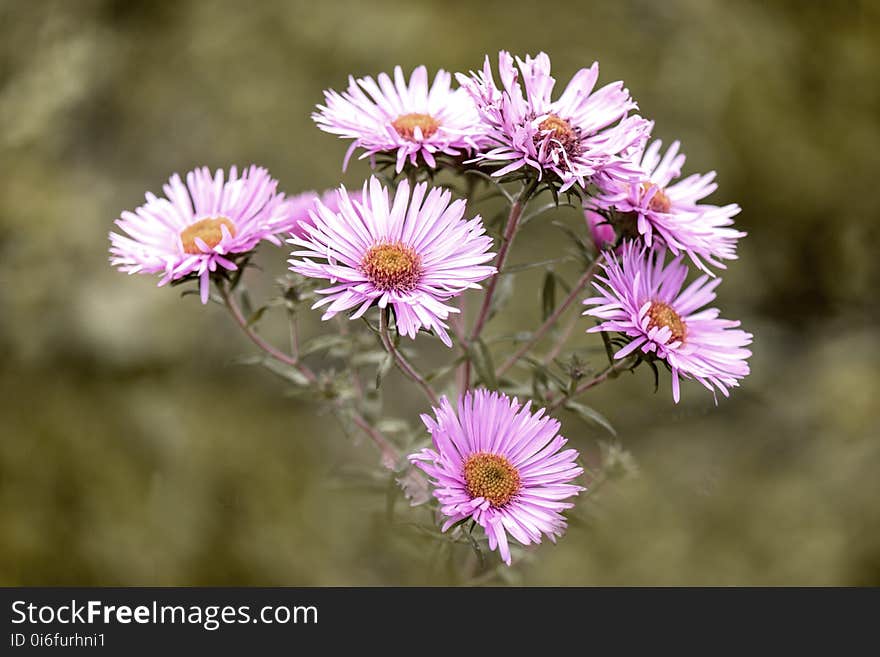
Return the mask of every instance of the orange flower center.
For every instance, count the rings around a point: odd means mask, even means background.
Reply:
[[[464,476],[468,492],[473,498],[482,497],[489,501],[493,507],[502,507],[508,503],[520,489],[521,483],[519,472],[504,456],[483,452],[470,455],[464,465]]]
[[[196,238],[200,238],[211,249],[221,242],[223,237],[222,226],[226,226],[231,236],[236,236],[236,230],[233,222],[224,217],[202,219],[186,227],[180,234],[181,242],[185,253],[194,255],[201,254],[201,250],[196,242]]]
[[[418,283],[422,273],[421,258],[412,248],[399,243],[376,245],[370,248],[364,256],[361,265],[362,270],[373,284],[380,290],[387,291],[407,292],[413,290]]]
[[[441,124],[438,120],[428,114],[416,113],[408,113],[398,117],[392,122],[392,126],[402,138],[411,141],[416,141],[415,132],[417,127],[420,131],[423,139],[427,139],[437,132]]]
[[[649,202],[649,208],[653,211],[663,213],[668,213],[671,208],[671,202],[664,189],[657,186],[650,182],[642,182],[641,187],[643,197],[649,193],[653,189],[657,188]]]
[[[687,328],[685,323],[677,312],[669,305],[661,301],[653,301],[648,311],[649,322],[647,327],[650,329],[657,327],[665,327],[669,329],[671,333],[671,341],[676,341],[683,342],[687,334]]]

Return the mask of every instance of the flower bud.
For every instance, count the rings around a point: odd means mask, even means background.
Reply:
[[[607,245],[613,245],[616,240],[615,232],[613,227],[604,216],[590,209],[584,209],[586,223],[592,240],[597,250],[602,250]]]

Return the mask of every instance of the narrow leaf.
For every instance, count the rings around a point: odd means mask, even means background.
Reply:
[[[388,353],[377,369],[375,384],[376,389],[380,388],[383,379],[392,368],[394,360],[392,354]]]
[[[542,321],[545,321],[554,311],[556,307],[556,284],[557,278],[555,274],[552,270],[548,270],[545,275],[543,284],[541,297],[542,313]]]
[[[479,339],[471,344],[468,350],[476,372],[483,384],[491,388],[497,388],[497,381],[495,375],[495,370],[490,351],[483,341]]]
[[[490,309],[489,316],[490,319],[503,309],[512,297],[514,289],[514,278],[509,276],[501,276],[498,281]]]
[[[308,386],[309,382],[304,375],[294,368],[269,358],[265,358],[261,363],[265,368],[284,379],[299,386]]]
[[[564,408],[576,414],[584,420],[597,424],[605,429],[611,434],[617,436],[616,431],[607,419],[600,413],[591,407],[581,403],[569,400],[564,404]]]
[[[269,307],[264,305],[259,308],[255,311],[251,313],[247,320],[247,326],[250,327],[259,322],[262,317],[268,308]]]
[[[251,301],[250,295],[246,289],[242,289],[240,296],[240,303],[242,314],[246,317],[251,317],[254,313],[253,305]]]
[[[342,335],[334,334],[328,334],[311,338],[305,344],[301,351],[301,355],[306,355],[340,346],[346,345],[350,342],[350,338]]]

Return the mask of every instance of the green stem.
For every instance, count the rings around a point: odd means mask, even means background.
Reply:
[[[580,297],[582,291],[588,284],[597,270],[603,256],[601,254],[591,263],[563,301],[525,343],[501,365],[497,372],[497,376],[501,376],[509,370],[527,353],[538,343],[576,299]]]
[[[248,323],[236,301],[224,284],[217,284],[224,303],[236,322],[248,338],[263,351],[271,357],[296,369],[312,384],[317,383],[317,377],[313,371],[295,357],[287,354],[278,349],[259,336]]]
[[[415,368],[396,347],[389,331],[389,308],[381,309],[380,316],[380,323],[379,332],[383,345],[388,353],[391,354],[397,366],[407,377],[420,386],[429,400],[435,407],[439,406],[439,401],[436,393],[427,381]]]
[[[470,336],[470,343],[477,340],[489,318],[493,299],[499,279],[513,242],[525,207],[538,185],[538,181],[536,177],[524,186],[520,194],[512,204],[495,262],[496,271],[487,284],[485,295]],[[465,361],[464,379],[466,390],[470,383],[470,359]]]
[[[234,298],[225,285],[217,284],[224,303],[236,322],[248,338],[264,352],[271,357],[296,369],[313,385],[318,381],[317,375],[309,368],[295,357],[286,354],[269,343],[256,333],[248,323]],[[394,469],[399,458],[398,452],[382,433],[372,426],[355,410],[351,410],[351,416],[355,424],[370,437],[380,450],[382,454],[383,465],[389,469]]]
[[[610,365],[601,372],[592,378],[582,382],[571,392],[563,394],[555,402],[553,394],[547,398],[548,406],[548,412],[552,412],[569,400],[574,398],[621,372],[632,367],[633,363],[631,358],[625,358],[612,365]]]

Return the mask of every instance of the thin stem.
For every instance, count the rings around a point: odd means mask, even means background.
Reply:
[[[460,392],[463,393],[469,388],[470,369],[466,341],[467,323],[467,294],[461,294],[458,299],[458,307],[460,311],[457,318],[453,318],[453,326],[457,326],[456,336],[464,357],[462,362],[457,369],[457,384]]]
[[[434,390],[421,374],[415,369],[397,348],[389,332],[389,308],[384,308],[380,313],[380,335],[383,345],[388,353],[391,354],[397,366],[405,375],[422,388],[431,403],[435,406],[439,406],[438,398]]]
[[[350,376],[354,390],[358,400],[364,402],[364,389],[357,366],[349,362]],[[338,314],[337,313],[336,319],[340,335],[346,337],[350,337],[349,320]]]
[[[524,207],[537,185],[537,179],[534,179],[529,186],[524,188],[521,194],[512,204],[495,262],[496,273],[489,280],[480,310],[471,333],[471,341],[476,340],[479,336],[487,321],[491,309],[491,305],[498,281],[517,231]]]
[[[317,377],[313,371],[294,357],[290,356],[279,350],[259,336],[248,324],[239,306],[225,285],[218,284],[221,296],[226,306],[239,326],[252,342],[268,355],[277,360],[298,369],[309,382],[313,384],[317,383]],[[357,426],[369,436],[381,451],[383,465],[389,469],[394,469],[399,457],[398,451],[379,430],[372,426],[356,411],[352,409],[351,414],[352,419]],[[294,339],[292,348],[298,353],[297,339],[292,316],[291,317],[291,334]]]
[[[546,366],[559,355],[574,329],[580,318],[579,315],[575,314],[569,320],[554,343],[553,347],[551,349],[542,360],[542,364]]]
[[[357,411],[352,410],[351,415],[353,422],[370,437],[380,450],[382,454],[382,462],[385,467],[390,470],[394,469],[399,458],[399,452],[381,432],[366,421]]]
[[[523,187],[518,197],[512,202],[510,211],[496,258],[495,263],[496,273],[489,279],[481,306],[472,330],[469,342],[473,342],[478,339],[489,317],[496,288],[510,249],[515,237],[524,208],[537,187],[539,179],[535,178],[528,185]],[[463,365],[462,381],[464,392],[470,387],[471,362],[467,354],[467,345],[465,345],[466,353],[466,359]]]
[[[465,313],[464,304],[465,294],[459,295],[458,307],[460,312],[450,316],[449,321],[450,326],[457,341],[463,346],[466,341]]]
[[[299,341],[298,323],[295,312],[288,310],[289,336],[290,346],[290,350],[293,358],[298,361],[300,352]]]
[[[521,345],[519,349],[506,360],[497,371],[497,376],[501,376],[509,370],[527,353],[539,342],[559,318],[579,296],[596,272],[604,256],[600,254],[589,266],[563,301],[534,333],[530,339]]]
[[[224,284],[218,284],[219,291],[224,302],[236,322],[248,338],[263,351],[271,357],[296,369],[312,384],[317,383],[317,377],[313,371],[296,358],[285,353],[273,346],[256,333],[248,323],[234,298]]]
[[[567,401],[606,381],[607,379],[628,368],[632,365],[632,359],[625,358],[607,367],[601,372],[592,378],[582,382],[572,392],[561,395],[559,399],[554,402],[552,394],[547,400],[550,404],[547,412],[551,412],[563,405]]]

